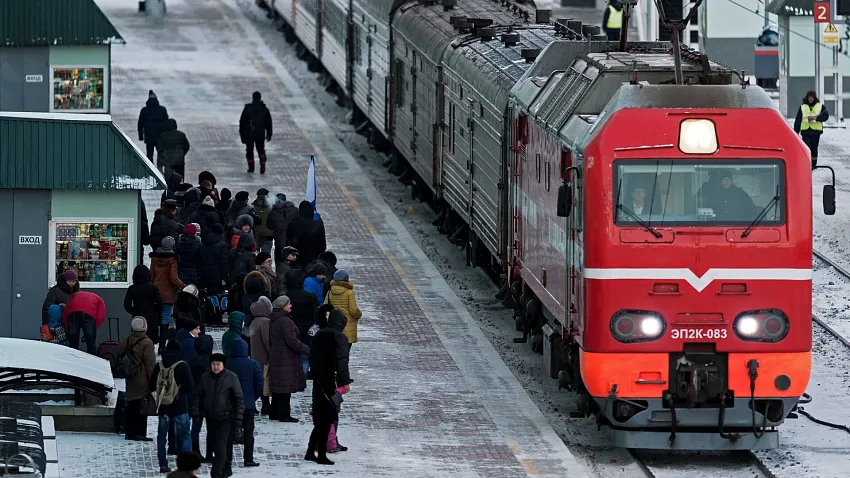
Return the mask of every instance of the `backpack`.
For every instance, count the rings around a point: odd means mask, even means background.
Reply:
[[[122,378],[126,379],[132,377],[138,373],[139,364],[137,364],[132,353],[133,349],[144,339],[138,339],[134,344],[123,349],[119,354],[115,363],[114,372],[115,378]]]
[[[180,388],[175,379],[175,368],[184,361],[181,360],[169,367],[162,367],[160,363],[160,370],[157,378],[156,389],[155,393],[157,402],[157,408],[163,405],[170,405],[174,403],[177,398]]]

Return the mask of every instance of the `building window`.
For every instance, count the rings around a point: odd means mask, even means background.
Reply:
[[[80,221],[69,219],[60,219],[53,223],[51,235],[55,245],[52,256],[54,268],[52,276],[53,281],[58,281],[60,276],[65,270],[72,269],[78,273],[80,283],[99,283],[98,286],[109,284],[121,284],[125,286],[129,283],[129,260],[135,253],[130,240],[134,233],[132,225],[129,220],[105,220],[101,222]]]
[[[89,111],[106,112],[106,96],[105,67],[52,67],[53,98],[52,111]]]

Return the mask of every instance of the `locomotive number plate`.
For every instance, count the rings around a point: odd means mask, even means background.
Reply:
[[[671,331],[671,338],[679,340],[696,339],[724,339],[728,337],[728,333],[727,329],[719,328],[709,328],[705,329],[697,328],[673,328]]]

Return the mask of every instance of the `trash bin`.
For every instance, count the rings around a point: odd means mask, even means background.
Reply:
[[[542,328],[543,338],[543,348],[544,370],[551,378],[558,379],[558,373],[562,366],[561,361],[561,354],[560,350],[561,344],[561,337],[559,333],[548,324],[544,324]]]

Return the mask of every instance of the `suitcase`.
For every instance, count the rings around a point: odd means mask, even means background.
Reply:
[[[126,414],[127,402],[126,393],[119,390],[113,417],[115,433],[120,434],[124,433],[126,422]]]
[[[115,366],[121,349],[120,343],[116,340],[120,334],[118,327],[118,318],[108,318],[109,334],[109,340],[101,342],[96,351],[97,356],[108,361],[114,377]],[[116,324],[116,336],[113,337],[111,324],[113,319]]]

